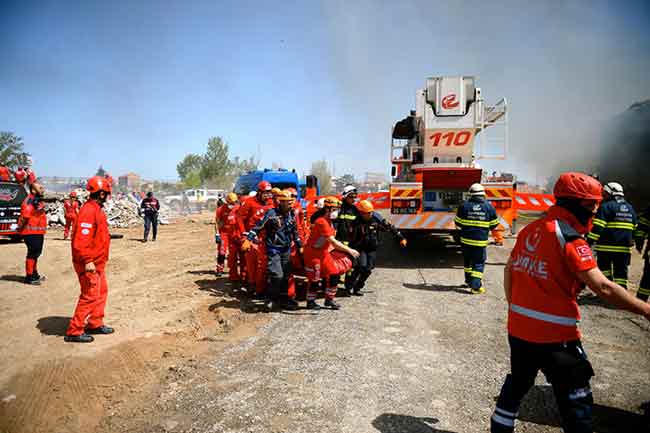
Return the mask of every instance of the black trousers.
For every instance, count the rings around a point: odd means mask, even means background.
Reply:
[[[482,286],[482,280],[487,256],[486,255],[486,247],[479,247],[463,244],[461,245],[464,261],[464,265],[465,283],[472,289],[480,289]]]
[[[637,298],[638,298],[646,302],[650,296],[650,254],[644,258],[644,265],[643,272],[637,294]]]
[[[270,284],[270,289],[268,295],[269,299],[276,300],[283,298],[286,299],[288,295],[289,279],[291,275],[292,271],[290,256],[290,251],[282,252],[275,252],[267,251],[267,273]]]
[[[353,290],[357,291],[363,288],[365,284],[376,264],[376,251],[365,251],[359,250],[360,254],[350,275],[345,280],[345,285],[348,290]]]
[[[537,374],[541,370],[552,386],[562,419],[562,425],[564,433],[592,433],[592,413],[593,399],[589,382],[594,373],[580,342],[576,341],[554,344],[544,344],[532,343],[510,336],[509,337],[511,352],[511,373],[507,375],[497,402],[496,408],[491,419],[491,433],[510,433],[514,431],[515,420],[521,401],[534,384]]]
[[[27,247],[27,258],[32,259],[38,259],[42,253],[43,249],[44,241],[44,235],[40,234],[33,234],[29,235],[24,235],[23,240]]]
[[[152,238],[155,240],[157,236],[158,219],[156,215],[144,214],[144,240],[148,239],[150,229],[153,228],[152,234]]]
[[[597,251],[597,264],[600,269],[607,278],[627,289],[628,281],[628,268],[630,264],[631,254],[622,252],[611,252]]]

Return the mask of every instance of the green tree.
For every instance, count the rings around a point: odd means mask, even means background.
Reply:
[[[221,137],[211,137],[208,142],[207,150],[202,159],[202,164],[200,170],[200,178],[203,183],[208,183],[215,186],[220,187],[226,186],[232,166],[228,154],[228,146]]]
[[[21,166],[25,166],[29,165],[30,155],[24,151],[24,146],[23,139],[10,132],[0,132],[0,164],[14,170]]]
[[[192,153],[185,156],[183,160],[179,163],[178,163],[176,168],[180,179],[184,184],[188,176],[194,172],[198,173],[201,169],[202,165],[202,156]]]
[[[190,172],[183,181],[183,184],[188,188],[193,189],[198,188],[202,186],[202,183],[200,174],[201,173],[197,170]]]
[[[328,165],[326,160],[322,160],[318,161],[313,161],[311,169],[311,174],[317,177],[319,181],[320,189],[321,194],[327,194],[331,193],[332,182],[331,181],[331,174],[329,170]]]

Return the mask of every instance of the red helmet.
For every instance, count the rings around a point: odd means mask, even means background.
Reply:
[[[577,172],[568,172],[562,174],[557,181],[554,187],[553,193],[556,199],[561,198],[571,198],[587,200],[602,200],[602,185],[594,178],[585,174]]]
[[[257,186],[258,191],[271,191],[272,189],[272,184],[267,181],[262,181],[258,183],[258,188]]]
[[[104,191],[108,194],[112,193],[111,192],[111,186],[104,177],[94,176],[87,181],[86,189],[91,193],[99,192],[100,191]]]
[[[19,167],[14,173],[15,180],[20,183],[24,182],[27,175],[26,171],[21,167]]]
[[[77,195],[76,191],[72,191],[70,194],[71,199],[72,198],[76,198],[77,196]]]

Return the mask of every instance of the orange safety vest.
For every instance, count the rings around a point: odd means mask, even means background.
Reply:
[[[570,212],[554,205],[549,211],[547,216],[530,224],[520,232],[515,246],[511,254],[511,301],[508,318],[508,330],[510,335],[534,343],[558,343],[580,339],[581,334],[578,328],[580,314],[577,302],[577,296],[581,289],[581,284],[575,273],[595,268],[596,264],[589,246],[580,234],[587,231]]]

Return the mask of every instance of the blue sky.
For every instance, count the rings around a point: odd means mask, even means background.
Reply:
[[[220,135],[230,144],[232,154],[246,157],[260,153],[264,167],[278,161],[285,167],[306,171],[314,160],[324,158],[336,164],[336,173],[388,172],[389,127],[414,105],[414,93],[427,76],[451,74],[477,75],[485,97],[493,102],[504,96],[509,99],[511,152],[506,162],[483,162],[484,167],[513,171],[527,179],[543,175],[557,159],[579,160],[584,153],[594,152],[594,130],[635,101],[650,97],[650,5],[646,2],[553,1],[541,2],[338,1],[116,1],[0,1],[0,128],[22,135],[39,174],[81,176],[92,174],[100,163],[115,176],[133,170],[148,178],[175,179],[175,165],[188,152],[203,152],[209,136]]]

